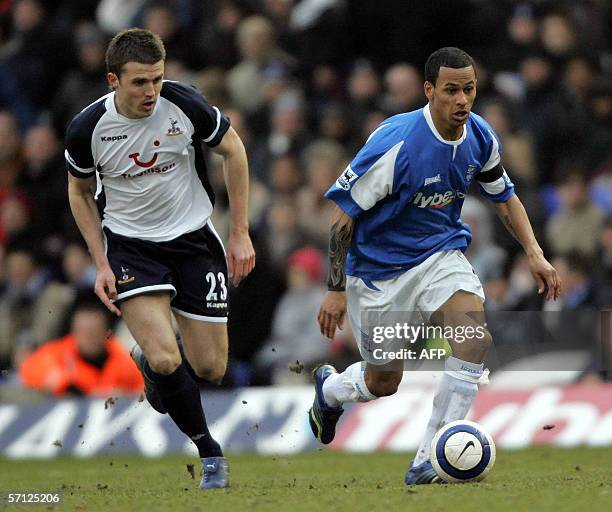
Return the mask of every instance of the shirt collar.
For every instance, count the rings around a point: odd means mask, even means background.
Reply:
[[[428,103],[423,109],[423,114],[425,118],[430,129],[434,135],[440,142],[453,146],[457,146],[461,144],[466,138],[467,134],[467,128],[465,123],[463,126],[463,132],[461,136],[458,140],[450,141],[444,139],[440,134],[436,128],[433,121]]]

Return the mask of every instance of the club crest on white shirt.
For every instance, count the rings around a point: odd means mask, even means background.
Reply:
[[[181,134],[184,132],[177,126],[179,121],[170,117],[170,126],[167,130],[166,135],[171,136],[176,136]]]

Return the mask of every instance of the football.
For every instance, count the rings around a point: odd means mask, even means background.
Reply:
[[[491,436],[477,423],[465,420],[459,420],[447,424],[438,431],[432,441],[430,456],[432,465],[442,480],[451,483],[458,483],[482,480],[490,471],[495,463],[496,453],[495,445]]]

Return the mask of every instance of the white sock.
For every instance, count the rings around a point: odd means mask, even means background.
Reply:
[[[433,401],[432,413],[424,436],[418,449],[412,466],[415,467],[430,458],[430,446],[433,438],[437,431],[449,422],[460,420],[465,418],[478,391],[478,383],[483,374],[483,364],[467,362],[451,356],[446,360],[444,373],[438,389]]]
[[[364,377],[366,368],[362,368],[362,362],[357,362],[346,368],[344,372],[331,374],[323,383],[323,393],[325,402],[332,407],[336,407],[345,402],[366,402],[378,398],[371,393],[367,387]]]

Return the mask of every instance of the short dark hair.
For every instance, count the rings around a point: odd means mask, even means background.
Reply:
[[[95,294],[90,290],[79,290],[76,294],[73,302],[69,310],[68,315],[70,321],[79,312],[97,313],[104,317],[107,328],[112,328],[115,322],[115,317],[101,302]]]
[[[110,42],[107,49],[105,59],[107,71],[120,76],[123,66],[129,62],[136,62],[144,64],[155,64],[161,60],[165,60],[166,54],[165,48],[163,42],[159,36],[148,30],[137,28],[130,28],[117,33]]]
[[[445,47],[437,50],[430,55],[426,61],[424,74],[425,80],[435,86],[439,73],[440,67],[447,67],[455,69],[465,68],[471,66],[475,67],[474,61],[472,57],[461,49],[454,47]]]

